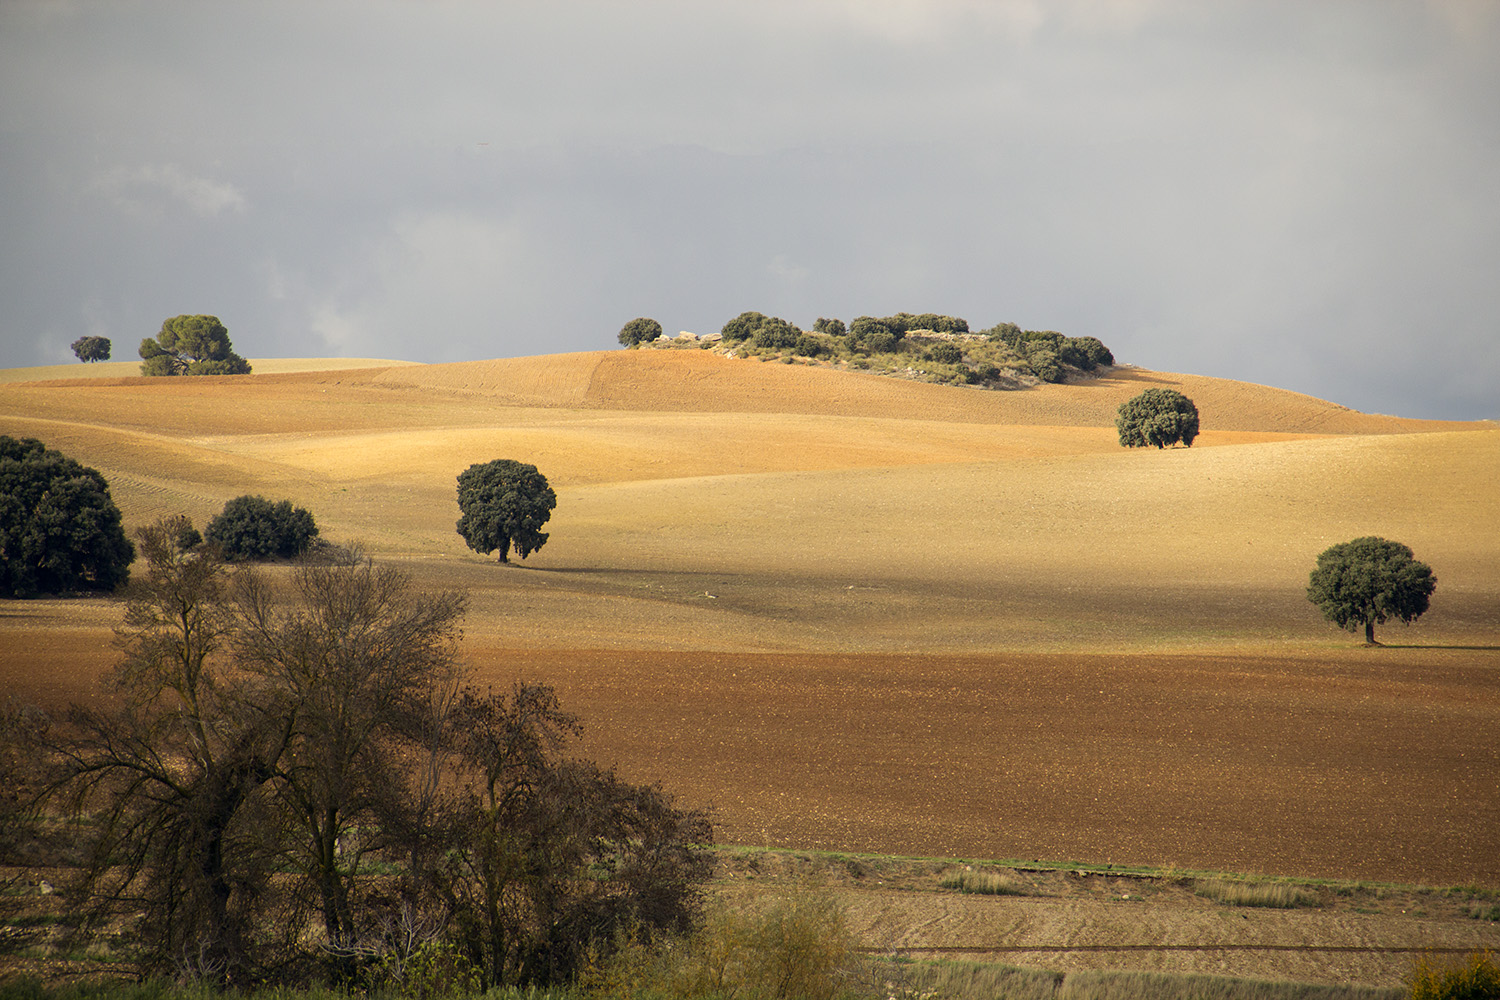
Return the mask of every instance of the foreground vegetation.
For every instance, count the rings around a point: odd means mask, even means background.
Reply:
[[[22,708],[5,714],[4,786],[35,792],[6,802],[9,863],[46,864],[20,834],[33,807],[76,818],[63,836],[75,854],[66,914],[73,948],[104,941],[142,976],[178,976],[226,988],[253,984],[375,986],[426,966],[450,967],[474,987],[571,983],[626,928],[643,937],[688,931],[698,917],[712,831],[705,814],[677,808],[659,788],[636,786],[568,753],[581,729],[547,686],[521,683],[507,694],[473,688],[455,650],[467,595],[416,590],[408,575],[336,549],[282,572],[225,564],[214,547],[183,544],[197,535],[177,516],[136,533],[147,569],[130,591],[115,642],[121,657],[106,686],[112,699],[51,716]]]

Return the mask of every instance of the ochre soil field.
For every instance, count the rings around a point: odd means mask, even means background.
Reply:
[[[550,682],[585,723],[588,754],[715,811],[723,842],[792,849],[1164,866],[1292,876],[1500,888],[1500,427],[1373,416],[1270,387],[1123,368],[1073,385],[994,393],[688,351],[633,351],[427,366],[255,362],[255,376],[156,380],[112,375],[41,382],[25,372],[0,374],[0,433],[37,437],[105,473],[129,526],[181,511],[201,525],[231,497],[254,492],[311,508],[326,535],[408,568],[423,586],[466,588],[472,597],[463,650],[480,683]],[[1433,566],[1440,583],[1430,611],[1414,627],[1383,626],[1374,649],[1324,623],[1302,594],[1318,551],[1364,533],[1400,539]],[[0,602],[0,685],[48,704],[93,695],[120,603],[101,599]],[[504,456],[538,464],[560,495],[547,546],[517,567],[469,552],[455,533],[454,477],[469,464]],[[1124,451],[1111,425],[1118,403],[1152,385],[1180,388],[1199,404],[1205,431],[1192,449]],[[1134,918],[1146,939],[1205,943],[1211,933],[1164,906]],[[1408,929],[1431,945],[1496,931],[1489,922],[1432,920]],[[1233,969],[1269,974],[1293,969],[1238,951]],[[1287,915],[1256,916],[1285,936],[1316,934]],[[901,919],[899,895],[884,916],[863,916],[871,929]],[[955,915],[948,945],[967,946],[970,924]],[[944,917],[910,914],[941,937]]]

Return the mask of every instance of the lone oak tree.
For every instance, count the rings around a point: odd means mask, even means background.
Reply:
[[[111,341],[107,338],[99,336],[85,336],[79,338],[72,343],[71,348],[77,359],[85,363],[109,360],[111,355]]]
[[[1412,550],[1403,544],[1370,535],[1332,546],[1319,555],[1316,568],[1311,572],[1307,592],[1308,599],[1319,607],[1326,619],[1353,633],[1363,624],[1367,644],[1375,644],[1374,626],[1393,618],[1408,624],[1426,612],[1437,582],[1430,567],[1414,558]]]
[[[485,463],[475,463],[457,477],[458,503],[462,514],[455,528],[473,551],[483,554],[499,549],[499,562],[508,563],[508,553],[513,543],[521,559],[544,546],[549,536],[539,529],[548,521],[556,503],[555,493],[535,466],[508,459],[500,459]]]
[[[1199,413],[1191,399],[1173,390],[1152,387],[1122,404],[1117,413],[1116,424],[1121,445],[1128,447],[1153,446],[1159,448],[1178,443],[1190,447],[1199,430]]]

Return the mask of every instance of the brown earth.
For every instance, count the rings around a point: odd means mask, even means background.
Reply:
[[[1378,417],[1269,387],[1123,368],[1074,385],[995,393],[686,351],[581,354],[452,365],[322,369],[312,361],[246,377],[159,380],[109,375],[45,382],[0,372],[0,433],[34,436],[104,472],[130,525],[182,511],[201,523],[242,492],[289,498],[315,512],[324,534],[408,567],[424,585],[466,587],[473,599],[464,652],[483,683],[546,680],[585,721],[588,753],[715,810],[724,842],[783,848],[1142,865],[1320,878],[1500,888],[1500,458],[1500,427]],[[1228,914],[1286,943],[1500,944],[1493,922],[1409,915],[1399,935],[1357,913],[1334,930],[1327,910],[1249,915],[1169,896],[1087,912],[1039,902],[950,900],[934,911],[909,892],[859,904],[873,944],[904,920],[951,948],[989,944],[1019,905],[1044,927],[1080,942],[1214,944]],[[1301,594],[1318,551],[1363,533],[1401,539],[1433,566],[1440,584],[1431,609],[1415,626],[1379,629],[1389,647],[1367,648],[1323,622]],[[115,599],[0,602],[0,684],[43,702],[86,696],[110,659]],[[516,568],[470,553],[455,533],[454,476],[469,464],[502,456],[537,463],[560,494],[548,545]],[[1193,449],[1121,450],[1111,423],[1120,402],[1153,384],[1178,388],[1198,402],[1205,430]],[[1324,965],[1281,951],[1218,950],[1215,971],[1386,983],[1407,957]],[[1203,951],[1033,954],[1024,961],[1061,967],[1085,954],[1119,967],[1200,969]]]

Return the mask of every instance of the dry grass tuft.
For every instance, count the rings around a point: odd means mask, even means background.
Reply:
[[[1290,909],[1321,906],[1321,900],[1316,893],[1294,885],[1278,882],[1247,882],[1219,879],[1213,879],[1198,883],[1195,889],[1197,895],[1232,906],[1256,907]]]
[[[968,894],[1003,896],[1026,896],[1035,895],[1035,890],[1030,886],[1016,881],[1005,875],[994,872],[958,872],[943,879],[940,884],[941,888],[953,890]]]

